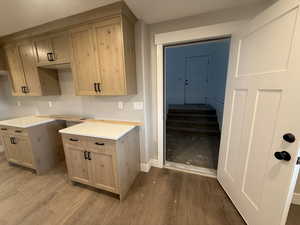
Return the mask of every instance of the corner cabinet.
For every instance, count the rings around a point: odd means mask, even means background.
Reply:
[[[60,153],[62,150],[62,145],[60,136],[58,134],[58,130],[64,128],[64,122],[54,121],[44,124],[38,125],[31,127],[27,128],[23,128],[8,126],[0,125],[0,137],[5,148],[5,154],[7,159],[9,163],[20,165],[29,168],[34,169],[38,174],[42,174],[46,172],[55,167],[60,160]]]
[[[5,46],[5,50],[9,69],[12,87],[12,94],[15,96],[34,96],[55,95],[60,94],[60,90],[57,71],[49,69],[37,67],[36,62],[36,56],[34,47],[32,41],[27,40]]]
[[[75,28],[70,31],[71,53],[71,63],[75,84],[76,91],[77,95],[105,95],[109,96],[128,95],[136,94],[137,92],[135,58],[134,23],[130,22],[125,16],[121,16],[104,20]]]

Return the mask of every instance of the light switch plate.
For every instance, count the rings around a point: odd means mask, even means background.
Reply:
[[[143,110],[143,102],[134,102],[134,109],[137,110]]]
[[[51,107],[53,106],[52,101],[48,101],[48,104],[49,108],[53,108]]]
[[[21,102],[19,101],[17,101],[17,106],[20,107],[21,106]]]
[[[119,101],[118,104],[118,109],[123,109],[124,107],[124,105],[122,101]]]

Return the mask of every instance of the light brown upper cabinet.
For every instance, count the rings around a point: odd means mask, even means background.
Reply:
[[[32,41],[28,40],[5,46],[5,48],[12,86],[12,94],[15,96],[37,96],[52,95],[56,95],[60,93],[57,71],[49,69],[37,67],[36,62],[36,55],[34,47]]]
[[[135,63],[134,24],[130,22],[125,16],[121,16],[109,19],[72,29],[70,33],[71,49],[71,62],[75,85],[77,95],[105,95],[112,96],[137,94]]]
[[[48,35],[35,39],[34,43],[35,51],[36,49],[37,66],[45,66],[54,65],[65,64],[70,63],[69,50],[69,42],[68,33],[58,33],[60,34]]]
[[[94,45],[94,40],[93,29],[92,25],[85,25],[72,30],[70,33],[71,49],[72,52],[71,57],[71,61],[72,69],[76,91],[77,95],[94,95],[98,94],[98,85],[101,83],[100,76],[98,69],[96,57],[96,53]]]

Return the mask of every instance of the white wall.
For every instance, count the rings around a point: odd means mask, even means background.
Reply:
[[[204,96],[207,100],[207,102],[198,102],[201,103],[205,103],[209,104],[215,108],[217,112],[219,123],[221,126],[222,121],[224,101],[228,58],[230,43],[230,39],[224,39],[222,40],[206,42],[184,45],[180,45],[168,47],[165,51],[166,63],[166,79],[167,83],[166,86],[167,104],[185,104],[184,96],[185,80],[187,70],[186,69],[186,59],[190,57],[209,57],[208,72],[208,80],[207,91]]]
[[[236,21],[247,20],[254,17],[256,15],[261,11],[270,5],[273,1],[268,1],[258,4],[254,4],[246,6],[228,9],[202,14],[195,16],[174,20],[164,22],[155,24],[151,24],[149,27],[150,43],[149,42],[151,56],[150,61],[151,83],[151,102],[152,116],[151,121],[152,125],[151,130],[152,135],[152,139],[150,143],[151,148],[150,157],[154,159],[154,160],[158,158],[157,141],[157,105],[156,70],[156,49],[154,40],[155,34],[185,29],[210,25],[232,21]]]

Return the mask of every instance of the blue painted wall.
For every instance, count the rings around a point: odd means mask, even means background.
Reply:
[[[184,83],[186,74],[186,58],[200,56],[208,56],[210,62],[208,66],[208,86],[209,90],[206,102],[216,108],[220,125],[222,124],[225,91],[227,72],[228,62],[230,43],[230,39],[222,39],[222,40],[198,43],[187,45],[165,47],[166,91],[166,98],[167,104],[184,104]]]

